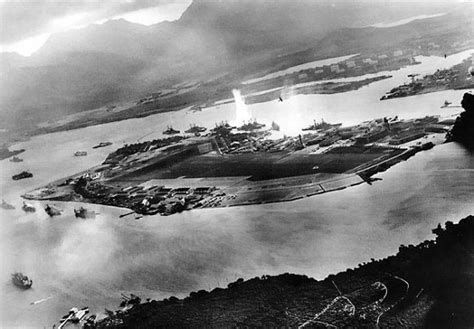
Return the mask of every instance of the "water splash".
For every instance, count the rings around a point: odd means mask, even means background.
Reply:
[[[251,120],[251,116],[247,106],[244,101],[243,97],[241,95],[240,90],[236,89],[233,89],[232,92],[234,97],[236,109],[236,114],[235,121],[236,119],[236,124],[240,124],[244,122]]]

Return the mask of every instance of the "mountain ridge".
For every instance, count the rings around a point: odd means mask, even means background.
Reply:
[[[384,18],[400,18],[400,13],[393,15],[387,11],[383,16],[371,17],[375,14],[364,14],[364,6],[356,4],[332,7],[327,3],[315,3],[282,1],[277,3],[241,1],[228,3],[199,1],[193,2],[178,20],[146,26],[122,20],[114,20],[101,24],[53,35],[37,53],[28,58],[5,55],[9,59],[0,68],[0,104],[3,127],[30,127],[32,123],[75,112],[89,110],[116,102],[141,97],[154,90],[191,79],[208,79],[213,76],[229,73],[236,77],[250,70],[259,71],[278,61],[281,54],[319,47],[319,50],[309,50],[309,59],[341,55],[341,47],[335,47],[325,45],[331,34],[340,29],[378,21]],[[375,6],[374,13],[383,12],[383,6]],[[429,9],[433,12],[439,11],[438,7]],[[26,77],[26,71],[31,71],[30,77]],[[302,56],[301,61],[307,60],[306,56]],[[53,92],[58,97],[50,97]]]

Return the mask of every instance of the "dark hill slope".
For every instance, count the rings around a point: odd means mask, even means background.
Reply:
[[[287,274],[276,276],[265,276],[245,281],[239,279],[225,289],[217,288],[209,292],[203,290],[191,293],[189,297],[182,300],[172,297],[159,301],[152,301],[135,306],[128,311],[113,314],[96,324],[95,328],[178,328],[297,327],[306,323],[306,328],[330,327],[375,328],[377,320],[380,328],[472,328],[474,321],[472,310],[474,303],[473,285],[474,265],[472,258],[474,251],[474,215],[463,219],[457,224],[448,221],[444,229],[440,226],[432,231],[436,234],[436,240],[426,241],[416,246],[401,246],[397,255],[363,264],[357,267],[319,281],[301,275]]]
[[[199,1],[193,2],[179,20],[146,26],[118,20],[53,35],[37,53],[28,58],[18,59],[8,55],[5,62],[9,65],[0,65],[0,118],[3,128],[22,127],[67,113],[83,111],[128,99],[136,99],[165,86],[192,79],[206,80],[232,72],[234,77],[274,69],[282,63],[289,65],[314,59],[344,55],[365,47],[370,40],[376,40],[379,47],[390,46],[396,33],[389,34],[391,29],[360,28],[373,23],[403,18],[419,14],[430,14],[453,10],[445,5],[425,5],[401,4],[396,6],[366,2],[345,4],[314,1]],[[425,29],[423,24],[419,27],[407,24],[409,29],[422,36],[432,29]],[[330,34],[341,28],[347,28],[340,34]],[[302,54],[293,54],[306,49],[310,49]],[[295,57],[289,60],[284,54]],[[357,38],[361,38],[361,43],[357,45]]]
[[[456,141],[462,144],[469,149],[474,151],[474,95],[469,93],[465,93],[462,100],[461,104],[465,111],[461,113],[459,117],[456,120],[452,130],[448,135],[448,140]]]

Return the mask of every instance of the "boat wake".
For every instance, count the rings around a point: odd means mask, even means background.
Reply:
[[[52,298],[52,296],[49,296],[49,297],[38,300],[30,303],[30,305],[36,305],[44,302]]]

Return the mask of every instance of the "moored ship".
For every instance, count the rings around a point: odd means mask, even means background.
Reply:
[[[96,214],[95,211],[92,211],[87,209],[83,207],[78,208],[80,209],[74,209],[75,217],[80,218],[86,219],[89,218],[95,218]]]
[[[33,177],[33,174],[28,171],[23,171],[18,174],[12,176],[12,179],[15,180],[19,180],[27,178]]]
[[[16,162],[15,163],[19,162],[23,162],[23,159],[15,156],[13,157],[8,161],[12,162]]]
[[[195,125],[191,125],[189,129],[185,131],[187,133],[198,134],[202,132],[206,131],[206,129],[205,127],[201,127],[194,124]]]
[[[105,147],[113,144],[111,143],[113,142],[101,142],[97,145],[93,146],[93,149]]]
[[[51,217],[57,216],[61,215],[61,210],[55,207],[56,206],[50,206],[48,203],[45,208],[44,207],[46,213]]]
[[[29,289],[32,285],[33,281],[27,276],[20,272],[17,272],[12,274],[12,281],[14,285],[23,289]]]
[[[173,129],[171,126],[168,126],[166,130],[164,131],[163,132],[164,135],[171,135],[178,134],[181,132],[178,130]]]
[[[22,210],[26,212],[35,212],[36,210],[34,206],[25,202],[23,202]]]
[[[240,127],[236,128],[239,130],[244,131],[252,131],[261,129],[266,126],[264,125],[266,124],[258,123],[255,119],[253,122],[249,122],[245,124],[244,124]]]
[[[340,127],[343,124],[341,123],[331,124],[326,122],[322,119],[320,123],[316,123],[315,119],[313,122],[313,125],[310,126],[302,129],[303,131],[316,130],[328,130],[328,129]]]

